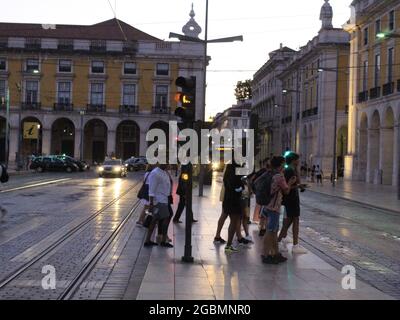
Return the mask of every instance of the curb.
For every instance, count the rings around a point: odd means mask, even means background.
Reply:
[[[374,205],[372,204],[370,204],[356,200],[347,198],[343,196],[334,195],[326,193],[320,191],[316,191],[311,189],[309,189],[306,191],[316,193],[331,197],[339,199],[347,200],[347,201],[359,204],[365,207],[375,208],[376,209],[386,211],[397,214],[400,214],[400,211],[392,209]]]

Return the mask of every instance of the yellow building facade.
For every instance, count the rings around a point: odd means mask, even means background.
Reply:
[[[204,67],[203,44],[191,42],[168,42],[160,40],[116,19],[112,19],[90,26],[78,26],[62,25],[46,26],[34,24],[0,23],[0,95],[2,106],[0,114],[0,161],[18,162],[20,166],[31,154],[66,154],[92,162],[101,162],[107,154],[125,159],[134,156],[144,156],[147,148],[146,133],[153,128],[161,128],[168,133],[168,121],[176,120],[174,113],[177,104],[174,98],[177,91],[175,81],[178,76],[196,76],[196,104],[199,108],[196,118],[201,118],[203,102],[202,92]],[[26,139],[23,135],[24,122],[37,123],[39,130],[39,139]],[[6,122],[9,122],[9,147],[7,156],[5,152]],[[6,111],[8,91],[9,95],[9,119]],[[190,23],[195,23],[191,14]],[[202,31],[197,29],[197,36]]]

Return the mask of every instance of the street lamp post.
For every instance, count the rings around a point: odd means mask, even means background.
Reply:
[[[39,150],[40,134],[41,125],[39,123],[37,126],[38,133],[37,131],[37,144],[36,148],[37,149],[36,151],[38,157],[39,155],[39,151],[41,150]]]

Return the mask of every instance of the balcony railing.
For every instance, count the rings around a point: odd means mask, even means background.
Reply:
[[[21,109],[24,110],[40,110],[41,108],[41,103],[39,102],[25,102],[21,104]]]
[[[107,47],[105,46],[97,46],[91,45],[90,48],[90,52],[95,53],[105,53],[107,51]]]
[[[382,95],[385,96],[392,94],[393,94],[394,90],[394,82],[389,82],[391,83],[384,84],[382,90]]]
[[[381,87],[376,87],[371,89],[370,90],[370,96],[369,94],[370,99],[376,99],[380,97],[381,95]]]
[[[358,96],[358,102],[360,103],[364,102],[368,100],[368,91],[362,91],[364,92],[360,92]]]
[[[73,104],[61,103],[54,103],[54,107],[53,105],[54,111],[73,111]]]
[[[119,112],[122,114],[137,114],[139,111],[139,107],[135,105],[120,105]]]
[[[92,104],[87,104],[87,110],[85,111],[89,112],[102,113],[106,112],[106,105]]]
[[[153,106],[152,111],[153,114],[170,114],[170,108],[168,107]]]

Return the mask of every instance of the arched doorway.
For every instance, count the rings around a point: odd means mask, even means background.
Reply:
[[[21,161],[24,161],[28,157],[32,155],[40,155],[42,152],[42,123],[35,117],[27,117],[22,120],[21,125],[21,130],[20,134],[22,135],[21,152],[21,157],[22,157]]]
[[[65,154],[69,156],[74,157],[75,140],[75,127],[72,121],[66,118],[60,118],[55,121],[52,126],[51,133],[51,154]]]
[[[85,124],[84,131],[84,159],[91,163],[103,163],[107,152],[107,136],[108,130],[106,125],[103,120],[96,119],[92,119]]]
[[[136,122],[130,120],[126,120],[121,122],[117,128],[116,137],[116,154],[117,158],[127,159],[133,156],[139,156],[140,144],[140,129]]]
[[[388,185],[392,185],[393,183],[392,178],[393,180],[394,144],[394,125],[395,121],[393,109],[389,107],[386,111],[384,118],[384,127],[380,130],[381,137],[381,141],[383,141],[382,146],[383,150],[382,151],[381,167],[382,171],[382,180],[383,184]]]
[[[376,110],[373,114],[371,121],[371,126],[369,129],[369,135],[368,139],[369,143],[368,152],[369,179],[368,182],[377,184],[381,184],[380,174],[379,173],[380,151],[380,116],[378,111]]]
[[[368,143],[368,118],[365,112],[361,116],[361,120],[359,130],[359,155],[358,153],[359,161],[359,166],[360,180],[365,181],[367,180],[367,175]]]
[[[337,169],[338,177],[344,177],[344,158],[347,153],[348,130],[348,129],[347,125],[343,125],[338,131],[337,136]]]

